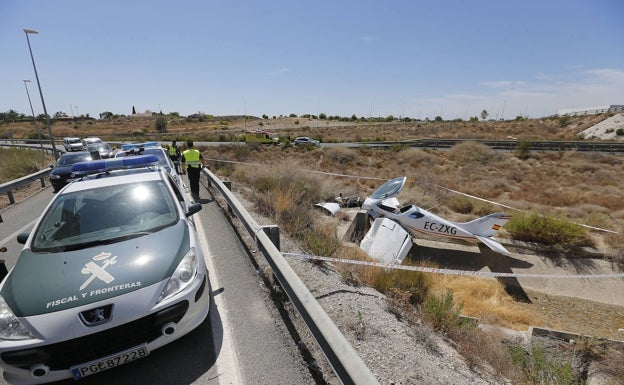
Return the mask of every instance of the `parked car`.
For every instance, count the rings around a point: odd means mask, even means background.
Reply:
[[[84,146],[79,137],[65,137],[63,140],[63,144],[65,151],[69,152],[78,151],[84,151]]]
[[[89,144],[96,143],[102,143],[102,141],[100,138],[96,137],[87,137],[82,139],[83,146],[86,148]]]
[[[119,158],[134,155],[154,155],[158,157],[158,165],[164,168],[171,176],[174,181],[182,188],[184,188],[183,179],[178,174],[178,169],[171,159],[168,155],[167,151],[155,142],[146,142],[137,144],[125,145],[121,147],[126,149],[115,153],[115,157]]]
[[[108,143],[100,142],[102,143],[94,143],[88,144],[86,150],[92,154],[92,157],[95,158],[99,157],[101,159],[109,158],[115,156],[115,150],[111,148]],[[95,152],[98,155],[95,157],[93,156]]]
[[[319,147],[320,145],[320,141],[307,137],[298,137],[294,139],[293,144],[296,146],[304,146],[311,145]]]
[[[85,151],[78,152],[68,152],[61,155],[49,175],[50,182],[55,193],[57,192],[75,178],[71,171],[71,166],[75,163],[92,159],[90,153]]]
[[[107,159],[75,163],[71,171],[81,177],[63,189],[52,199],[30,232],[18,235],[18,242],[25,244],[15,265],[0,285],[0,364],[7,382],[25,384],[53,382],[69,378],[80,379],[150,355],[155,350],[183,336],[200,325],[208,316],[210,304],[210,285],[202,248],[191,216],[201,210],[201,204],[187,202],[186,195],[162,168],[152,166],[159,160],[154,156],[138,156],[121,159]]]

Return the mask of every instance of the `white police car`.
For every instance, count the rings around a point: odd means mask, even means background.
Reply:
[[[17,236],[24,247],[15,265],[0,286],[0,365],[8,383],[32,384],[50,382],[68,378],[79,379],[149,355],[154,350],[177,339],[199,326],[207,317],[210,303],[209,280],[202,252],[191,216],[201,209],[201,204],[191,204],[169,174],[160,168],[146,165],[158,163],[157,157],[148,155],[76,163],[72,172],[85,175],[63,188],[48,205],[30,233]]]

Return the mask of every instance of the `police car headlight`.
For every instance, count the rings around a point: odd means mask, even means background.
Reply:
[[[34,338],[34,337],[21,323],[11,310],[2,296],[0,296],[0,339],[11,340],[20,340]]]
[[[182,291],[191,284],[197,275],[199,263],[195,248],[191,248],[182,260],[170,278],[158,299],[157,302],[158,303]]]

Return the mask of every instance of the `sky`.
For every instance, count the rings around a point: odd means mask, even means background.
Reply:
[[[97,118],[102,111],[128,115],[134,110],[188,114],[276,116],[295,114],[370,117],[408,117],[416,119],[468,119],[486,110],[492,119],[550,116],[562,109],[624,104],[624,1],[618,0],[313,0],[227,0],[132,0],[0,0],[0,113],[13,110],[30,116],[27,89],[36,115],[44,113],[24,28],[40,32],[28,35],[48,114],[88,115]]]

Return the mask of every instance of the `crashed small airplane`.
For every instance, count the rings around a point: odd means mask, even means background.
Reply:
[[[412,241],[408,231],[412,231],[471,241],[480,241],[496,252],[509,256],[510,252],[498,242],[493,237],[511,217],[503,213],[495,213],[464,223],[451,222],[415,205],[408,205],[401,207],[396,197],[403,187],[406,181],[406,177],[399,177],[390,180],[378,188],[363,202],[362,206],[375,220],[371,228],[360,244],[361,248],[372,257],[389,262],[396,262],[401,263],[409,251]]]

